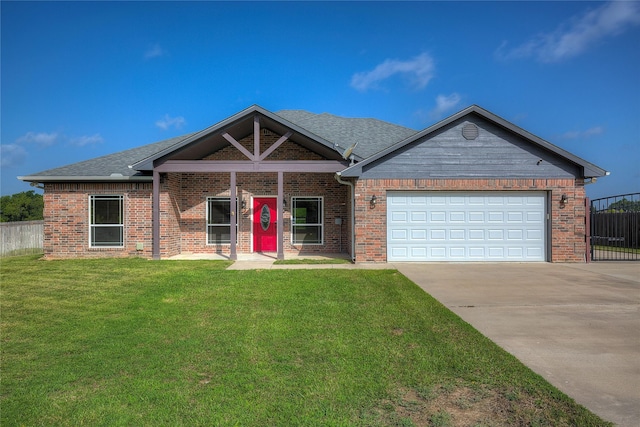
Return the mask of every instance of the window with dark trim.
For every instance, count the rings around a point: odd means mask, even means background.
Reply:
[[[293,244],[323,244],[323,201],[322,197],[292,197],[292,207],[291,211],[292,219],[292,240]]]
[[[230,198],[218,197],[207,197],[207,244],[211,245],[216,244],[230,244],[230,233],[232,221],[231,216],[231,209]],[[235,225],[237,230],[237,222],[236,220]]]
[[[92,195],[90,198],[90,247],[124,247],[124,242],[123,195]]]

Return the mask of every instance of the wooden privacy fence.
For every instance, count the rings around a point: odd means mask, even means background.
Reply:
[[[6,256],[21,255],[35,253],[41,253],[43,250],[43,227],[44,221],[8,222],[0,223],[0,256]]]

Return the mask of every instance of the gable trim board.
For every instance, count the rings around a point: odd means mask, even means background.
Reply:
[[[206,197],[228,197],[247,202],[258,196],[274,197],[277,201],[278,259],[290,254],[349,252],[355,262],[383,262],[396,260],[479,261],[583,261],[585,257],[585,179],[605,176],[608,172],[537,137],[478,106],[471,106],[420,132],[374,119],[356,119],[291,110],[274,113],[254,105],[204,130],[141,147],[23,177],[24,181],[45,184],[45,253],[47,257],[103,256],[138,256],[164,258],[186,252],[218,253],[234,259],[238,252],[251,252],[251,209],[231,208],[231,215],[237,217],[238,227],[230,230],[232,244],[206,245]],[[464,222],[414,222],[404,231],[425,237],[408,245],[397,237],[401,226],[393,219],[395,202],[405,196],[422,198],[427,203],[445,199],[475,201],[484,196],[508,204],[529,196],[536,204],[512,214],[540,218],[540,209],[544,210],[544,220],[518,227],[507,223],[484,223],[482,249],[471,242],[481,231]],[[92,194],[124,195],[124,244],[122,248],[87,248],[87,201]],[[295,197],[321,197],[323,201],[323,245],[293,244],[291,201]],[[475,211],[470,205],[457,212],[453,205],[440,214],[464,217],[469,224]],[[485,215],[508,216],[511,208],[491,211],[488,206]],[[432,206],[420,215],[434,217],[437,207]],[[354,146],[353,155],[344,160],[345,149]],[[503,243],[488,242],[503,233]],[[558,202],[564,193],[570,199],[566,204]],[[527,235],[518,244],[508,240]],[[466,234],[464,245],[456,240]],[[370,203],[373,196],[379,201],[376,205]]]

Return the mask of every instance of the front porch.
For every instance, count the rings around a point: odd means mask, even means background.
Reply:
[[[335,180],[335,174],[349,165],[336,145],[328,145],[322,140],[264,111],[256,110],[241,114],[191,137],[157,155],[131,166],[139,170],[149,170],[152,175],[152,259],[168,258],[184,254],[206,254],[235,260],[262,252],[273,252],[279,261],[289,257],[352,252],[351,193],[348,186]]]

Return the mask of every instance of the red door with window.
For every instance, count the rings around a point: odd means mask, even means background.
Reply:
[[[254,252],[277,252],[277,213],[276,208],[277,198],[257,197],[253,199],[253,246]]]

